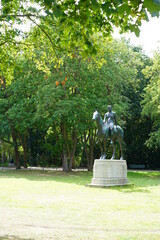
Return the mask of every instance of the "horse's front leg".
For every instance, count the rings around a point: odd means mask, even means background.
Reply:
[[[103,159],[106,159],[106,139],[104,139],[104,146]]]
[[[113,141],[112,148],[113,148],[111,160],[115,159],[115,141]]]

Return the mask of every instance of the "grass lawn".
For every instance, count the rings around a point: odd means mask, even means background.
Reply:
[[[92,173],[84,172],[75,172],[67,174],[62,172],[12,170],[8,171],[4,170],[0,172],[0,239],[14,239],[19,240],[26,239],[30,240],[34,239],[38,240],[45,239],[45,240],[52,239],[57,240],[61,239],[66,240],[122,240],[160,240],[160,172],[128,172],[129,182],[135,184],[129,186],[105,188],[94,188],[86,187],[91,181]]]

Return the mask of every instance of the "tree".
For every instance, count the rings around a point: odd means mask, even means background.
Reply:
[[[126,124],[125,119],[128,115],[129,103],[129,97],[124,94],[124,86],[135,85],[137,71],[136,66],[140,61],[136,60],[136,55],[132,49],[128,49],[128,46],[123,42],[117,43],[116,41],[111,43],[106,40],[101,45],[101,52],[103,52],[103,56],[97,57],[96,61],[90,58],[84,61],[78,53],[73,55],[72,58],[67,57],[63,59],[63,64],[60,65],[58,69],[51,66],[51,75],[44,81],[37,94],[38,99],[37,112],[37,118],[40,119],[41,123],[47,123],[50,128],[52,125],[52,131],[56,132],[57,140],[60,144],[64,169],[67,171],[71,169],[73,161],[73,156],[75,155],[76,143],[81,141],[87,157],[88,167],[91,171],[94,157],[94,150],[96,143],[96,135],[95,126],[92,121],[92,115],[95,108],[98,108],[101,113],[104,114],[109,103],[113,105],[116,112],[119,117],[119,124],[124,126]],[[101,61],[103,61],[103,65],[101,67],[96,65]],[[131,55],[134,60],[131,60]],[[137,62],[133,65],[134,61]],[[117,101],[120,104],[116,104]]]
[[[160,54],[158,50],[154,55],[153,61],[153,65],[149,66],[145,66],[147,67],[143,70],[143,72],[147,78],[151,79],[145,89],[144,100],[142,101],[143,107],[143,113],[142,111],[143,116],[148,116],[153,120],[153,124],[151,134],[150,132],[150,137],[147,142],[147,146],[153,148],[157,149],[160,145],[160,130],[159,126],[160,122],[159,111],[160,89],[160,66],[159,68],[160,60]]]
[[[128,116],[126,117],[125,136],[124,140],[126,144],[126,156],[128,165],[132,164],[139,165],[144,165],[148,168],[150,165],[150,152],[147,148],[145,144],[147,138],[149,134],[151,126],[151,120],[148,118],[142,118],[142,109],[141,102],[143,99],[144,88],[145,88],[148,82],[148,78],[145,77],[142,72],[145,67],[151,65],[152,63],[149,57],[145,55],[140,47],[130,46],[131,50],[134,52],[135,60],[131,60],[133,66],[136,70],[136,76],[135,81],[129,82],[125,85],[123,94],[128,97],[130,102],[128,112]]]
[[[7,133],[8,131],[8,137],[11,133],[13,144],[15,151],[15,155],[16,165],[18,169],[20,167],[19,156],[19,146],[21,145],[23,149],[23,155],[24,167],[27,167],[27,141],[29,133],[29,129],[32,129],[34,125],[34,114],[36,110],[35,99],[35,94],[37,90],[40,83],[41,79],[43,79],[43,73],[36,70],[35,65],[30,60],[30,62],[25,59],[20,55],[16,60],[16,66],[14,69],[14,74],[13,79],[10,85],[6,85],[2,84],[1,93],[0,117],[1,123],[0,131],[2,132],[3,141],[6,141]]]
[[[29,37],[24,41],[20,53],[16,55],[16,61],[13,61],[13,54],[6,50],[12,45],[7,44],[3,45],[4,53],[7,52],[10,57],[5,60],[7,64],[12,60],[11,69],[9,76],[7,72],[6,64],[1,66],[7,78],[13,81],[6,81],[11,84],[4,88],[4,81],[2,81],[1,87],[1,114],[2,126],[7,125],[9,135],[11,132],[14,143],[16,155],[18,160],[18,149],[23,148],[24,165],[27,166],[27,154],[30,159],[30,163],[35,164],[42,160],[48,164],[60,164],[61,158],[65,172],[71,170],[78,158],[83,158],[83,153],[85,152],[88,169],[92,170],[93,160],[97,151],[97,158],[100,151],[99,147],[96,143],[96,127],[92,121],[92,116],[93,112],[97,107],[103,116],[106,111],[108,104],[111,104],[119,117],[118,122],[123,128],[127,127],[126,135],[127,142],[132,143],[127,148],[126,153],[130,160],[138,141],[138,150],[139,156],[143,143],[142,139],[135,133],[134,122],[141,130],[146,123],[140,119],[140,102],[142,98],[140,95],[143,91],[143,89],[146,84],[146,80],[142,74],[142,70],[145,65],[149,64],[149,60],[143,55],[139,49],[135,49],[129,45],[127,41],[112,41],[95,34],[94,37],[95,44],[99,44],[99,53],[93,57],[89,56],[84,59],[81,53],[81,48],[74,48],[70,54],[59,51],[57,51],[58,55],[54,55],[55,49],[50,47],[50,41],[44,35],[37,26],[30,33]],[[131,141],[131,135],[136,137]],[[49,152],[50,159],[46,157]],[[33,45],[36,36],[37,41]],[[3,138],[7,141],[7,135]],[[5,130],[1,127],[1,132]],[[55,159],[57,154],[58,160]],[[51,149],[55,150],[56,154]],[[52,36],[52,30],[50,36]]]
[[[154,55],[152,64],[147,66],[146,67],[143,71],[144,75],[148,79],[148,83],[144,90],[144,92],[142,104],[143,109],[142,112],[143,119],[148,119],[149,123],[148,125],[149,129],[149,133],[146,139],[146,145],[148,148],[149,153],[150,151],[149,158],[149,167],[153,169],[158,168],[160,167],[159,155],[160,153],[160,141],[159,143],[160,137],[160,130],[159,126],[160,122],[159,113],[159,102],[160,94],[159,81],[160,77],[159,73],[160,67],[159,69],[160,58],[160,54],[158,50],[157,50]]]
[[[9,99],[8,101],[9,96],[8,89],[8,85],[10,84],[14,77],[14,72],[15,64],[14,60],[17,56],[18,54],[16,50],[7,44],[3,45],[0,49],[1,56],[0,67],[0,123],[1,121],[0,130],[0,135],[3,142],[7,142],[13,145],[14,149],[14,153],[16,162],[17,168],[19,168],[19,159],[17,143],[17,139],[16,134],[14,129],[10,124],[8,119],[6,115],[6,111],[8,110],[9,106]],[[10,134],[12,134],[12,138],[13,142],[10,142]]]

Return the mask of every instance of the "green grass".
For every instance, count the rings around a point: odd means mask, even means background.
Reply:
[[[91,181],[92,173],[84,172],[75,172],[68,174],[60,172],[11,170],[7,171],[0,171],[0,239],[14,239],[18,240],[27,239],[46,239],[44,240],[52,239],[57,240],[61,239],[66,240],[125,240],[160,240],[160,172],[128,172],[129,181],[134,185],[120,187],[102,188],[94,188],[86,187]]]

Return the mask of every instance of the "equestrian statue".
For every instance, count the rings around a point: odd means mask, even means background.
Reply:
[[[110,104],[108,107],[108,112],[104,115],[104,119],[103,121],[98,111],[96,110],[93,114],[93,120],[95,120],[97,125],[97,132],[98,138],[100,141],[101,152],[101,156],[100,159],[106,159],[106,143],[108,138],[110,137],[110,143],[112,144],[113,150],[111,159],[115,159],[115,143],[117,139],[118,141],[120,146],[120,150],[121,154],[120,160],[123,160],[123,139],[124,133],[123,129],[119,126],[117,125],[117,121],[115,112],[112,111],[112,108]],[[104,148],[103,148],[101,143],[104,143]]]

